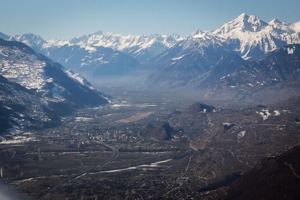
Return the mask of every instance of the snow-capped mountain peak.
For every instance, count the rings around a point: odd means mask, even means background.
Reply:
[[[142,35],[131,35],[133,34],[126,35],[116,34],[108,32],[98,31],[97,32],[90,34],[77,37],[67,40],[59,40],[53,39],[46,41],[42,40],[39,36],[29,34],[21,35],[12,38],[11,40],[21,41],[32,47],[37,51],[46,55],[55,60],[66,60],[66,62],[61,62],[67,66],[69,66],[67,62],[68,58],[62,59],[57,59],[57,55],[53,55],[51,53],[54,49],[70,47],[72,49],[76,49],[80,48],[81,52],[85,51],[89,54],[95,52],[97,47],[109,48],[115,51],[119,51],[128,55],[140,61],[148,60],[156,56],[174,45],[179,41],[183,40],[185,38],[177,34],[164,34]]]
[[[299,33],[300,31],[300,21],[291,25],[294,31]]]
[[[42,42],[46,42],[45,40],[38,35],[31,33],[28,33],[24,34],[15,36],[15,39],[17,40],[21,40],[24,42],[22,43],[26,43],[23,41],[26,40],[33,42],[32,41]]]
[[[212,32],[212,35],[221,37],[227,39],[238,40],[239,46],[235,48],[235,51],[239,52],[244,59],[248,60],[253,58],[258,59],[263,58],[264,55],[284,45],[288,44],[299,43],[300,39],[299,34],[300,26],[294,24],[292,25],[280,21],[276,19],[274,19],[268,23],[265,22],[253,15],[248,15],[243,13],[235,19],[225,24],[220,28]]]
[[[190,37],[195,38],[205,38],[205,37],[208,33],[208,31],[197,30],[197,31],[191,34]]]
[[[285,22],[281,22],[281,21],[275,18],[274,19],[269,22],[268,21],[269,29],[277,32],[281,34],[285,32],[291,34],[295,32],[295,30],[293,30],[293,28],[291,24]]]
[[[273,19],[269,22],[268,23],[269,25],[273,25],[282,24],[282,22],[275,18]]]
[[[253,15],[248,16],[248,15],[244,13],[240,15],[235,19],[225,24],[220,28],[215,31],[214,30],[214,34],[221,34],[225,35],[229,34],[233,32],[255,32],[259,31],[269,24],[261,20],[257,17]]]
[[[264,26],[268,25],[267,24],[267,23],[259,19],[257,16],[252,15],[250,16],[249,16],[248,20],[246,21],[252,25],[255,25],[259,27]]]
[[[30,33],[26,33],[28,34],[18,35],[14,36],[16,37],[11,38],[11,40],[14,40],[22,42],[30,46],[35,49],[40,48],[47,42],[44,39],[38,35]]]

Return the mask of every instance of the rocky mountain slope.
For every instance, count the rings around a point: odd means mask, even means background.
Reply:
[[[39,97],[35,96],[33,92],[25,88],[18,84],[10,82],[7,79],[0,75],[0,110],[1,114],[0,119],[0,136],[4,133],[17,134],[21,133],[22,131],[38,129],[44,128],[56,125],[58,125],[60,121],[60,115],[53,109],[42,101]]]
[[[266,158],[255,166],[250,172],[246,173],[240,178],[238,180],[231,184],[224,199],[295,199],[295,200],[300,198],[300,193],[298,189],[300,185],[299,181],[300,177],[300,167],[299,163],[300,157],[300,147],[299,145],[295,147],[279,156]]]
[[[188,91],[193,91],[204,100],[225,101],[233,101],[253,102],[253,106],[259,102],[265,104],[275,103],[291,97],[299,93],[300,69],[299,70],[300,63],[299,44],[283,46],[282,47],[268,54],[265,59],[253,62],[244,60],[239,56],[230,52],[216,53],[211,55],[220,56],[210,61],[203,58],[201,62],[195,63],[199,66],[193,66],[190,61],[185,65],[180,66],[176,64],[169,66],[162,67],[148,76],[147,81],[149,88],[160,88],[166,92],[180,92],[182,96],[189,95]],[[266,99],[266,96],[271,97]]]
[[[76,74],[65,69],[57,63],[55,63],[43,56],[35,53],[33,50],[23,43],[11,41],[7,41],[0,39],[0,54],[1,94],[1,109],[6,113],[2,120],[6,121],[13,121],[21,127],[25,124],[30,124],[33,118],[43,126],[48,123],[51,124],[53,120],[57,121],[57,117],[70,113],[76,109],[87,106],[95,106],[107,104],[108,100],[99,92],[92,87],[87,81]],[[7,125],[12,123],[3,123]],[[16,112],[18,116],[16,117]]]
[[[7,79],[0,75],[0,110],[1,114],[0,119],[0,136],[7,131],[12,134],[17,134],[23,131],[52,126],[58,124],[60,119],[58,114],[57,114],[44,103],[42,102],[40,98],[36,97],[33,92],[25,88],[18,84],[10,82]]]
[[[299,80],[300,76],[300,45],[299,44],[295,45],[290,45],[282,47],[272,52],[263,60],[251,63],[247,65],[242,66],[238,68],[231,73],[223,73],[224,77],[219,80],[222,85],[226,84],[231,86],[243,88],[250,87],[269,85],[281,82],[295,80]],[[214,74],[212,71],[212,75]]]

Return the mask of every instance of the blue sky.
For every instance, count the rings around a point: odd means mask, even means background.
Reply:
[[[101,30],[109,32],[124,34],[143,34],[147,35],[157,33],[178,33],[182,35],[186,35],[197,30],[213,30],[225,23],[235,18],[242,13],[252,14],[257,16],[266,21],[276,18],[282,21],[293,22],[300,21],[300,0],[0,0],[1,9],[0,14],[0,32],[11,35],[27,33],[33,33],[38,34],[46,39],[54,38],[65,39],[95,32]]]

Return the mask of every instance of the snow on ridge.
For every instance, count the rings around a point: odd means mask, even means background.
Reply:
[[[267,23],[270,25],[282,24],[282,22],[275,18],[273,19],[269,22]]]
[[[172,58],[172,61],[176,61],[181,59],[186,55],[184,55],[174,58]]]
[[[91,46],[86,46],[85,49],[86,50],[90,52],[91,53],[98,51],[97,50],[95,47]]]
[[[69,70],[65,70],[65,72],[68,76],[69,77],[74,80],[80,84],[84,86],[87,86],[89,89],[94,90],[95,90],[94,87],[93,87],[83,78],[77,73],[75,73]]]
[[[291,25],[293,30],[296,32],[300,32],[300,21]]]
[[[60,40],[50,39],[52,40],[48,40],[45,44],[44,43],[42,48],[45,49],[53,47],[61,47],[66,45],[69,46],[73,46],[72,42],[71,44],[70,41],[66,40]],[[21,42],[23,42],[22,40]]]
[[[85,85],[85,81],[79,74],[75,73],[73,73],[73,72],[69,70],[65,70],[66,73],[69,77],[78,82],[82,85]]]

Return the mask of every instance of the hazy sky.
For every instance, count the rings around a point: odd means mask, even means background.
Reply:
[[[293,22],[300,21],[300,0],[0,0],[1,11],[0,12],[0,32],[11,35],[27,33],[33,33],[38,34],[46,39],[54,38],[65,39],[95,32],[99,30],[116,33],[125,34],[133,34],[176,33],[186,35],[197,30],[213,30],[225,23],[235,18],[242,13],[252,14],[257,16],[266,21],[276,18],[282,21]]]

